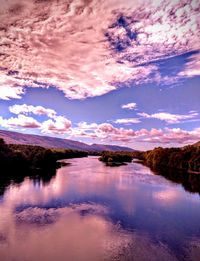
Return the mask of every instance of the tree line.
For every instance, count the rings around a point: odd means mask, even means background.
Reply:
[[[122,165],[128,162],[131,162],[133,158],[133,156],[131,152],[126,152],[120,151],[122,152],[117,152],[103,151],[100,156],[99,160],[105,163],[110,166],[117,166]]]
[[[63,149],[51,149],[38,146],[26,145],[6,144],[3,139],[0,139],[0,164],[1,168],[20,168],[27,169],[25,168],[34,169],[38,168],[40,169],[56,167],[58,166],[58,160],[70,158],[84,157],[88,155],[88,153],[84,151],[73,150]]]
[[[145,164],[150,167],[154,169],[163,169],[170,168],[182,170],[190,172],[194,172],[199,173],[200,171],[200,147],[198,146],[189,145],[182,148],[165,148],[159,147],[152,150],[148,151],[142,153],[142,160],[143,158]]]
[[[193,173],[200,173],[200,146],[195,146],[191,145],[181,148],[163,148],[159,147],[145,152],[140,151],[126,152],[103,152],[99,160],[103,161],[108,166],[118,166],[123,165],[124,162],[131,162],[133,158],[139,160],[137,161],[146,165],[152,169],[156,175],[161,175],[170,180],[177,183],[181,184],[187,191],[200,193],[200,175],[196,175]]]
[[[122,152],[115,152],[103,151],[99,159],[101,161],[110,164],[114,163],[118,163],[131,162],[133,158],[141,160],[146,165],[155,170],[177,169],[193,173],[200,173],[200,146],[190,145],[180,148],[166,148],[158,147],[152,150],[146,151],[144,152],[140,151],[126,152],[120,151]]]

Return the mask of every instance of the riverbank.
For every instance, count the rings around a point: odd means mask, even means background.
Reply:
[[[142,158],[140,158],[140,160],[142,159],[144,164],[149,167],[153,169],[174,169],[184,171],[193,174],[200,174],[200,147],[198,146],[190,145],[192,146],[186,146],[182,148],[163,148],[159,147],[152,150],[148,151],[142,153]]]
[[[1,242],[0,255],[6,260],[23,260],[24,256],[35,257],[31,260],[83,260],[106,260],[181,260],[186,261],[194,259],[190,249],[198,250],[196,241],[199,237],[199,220],[200,216],[199,199],[199,193],[200,185],[198,175],[189,176],[175,173],[170,174],[173,182],[168,181],[170,177],[161,177],[153,173],[146,167],[141,164],[131,163],[116,169],[107,167],[96,157],[83,158],[66,160],[71,165],[58,169],[52,179],[44,183],[42,179],[29,177],[23,180],[14,181],[10,185],[1,183],[2,191],[0,205]],[[102,255],[102,259],[95,258],[97,253]],[[91,251],[96,255],[91,257]]]
[[[6,179],[9,176],[23,176],[28,175],[22,173],[27,173],[34,172],[34,170],[45,170],[50,171],[59,168],[63,164],[58,160],[74,158],[87,157],[88,153],[84,151],[71,150],[61,149],[49,149],[42,147],[38,146],[26,145],[17,145],[13,144],[9,145],[4,142],[3,139],[0,139],[0,163],[1,171],[0,178],[6,175]],[[45,173],[47,171],[42,171],[41,173]]]

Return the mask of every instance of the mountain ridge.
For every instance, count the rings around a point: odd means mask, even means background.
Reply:
[[[26,134],[18,132],[4,130],[0,130],[0,138],[4,139],[4,141],[8,144],[17,144],[32,145],[50,148],[62,148],[78,150],[94,151],[98,152],[106,150],[111,151],[133,151],[135,150],[128,147],[115,145],[97,144],[88,145],[88,144],[81,142],[68,139],[56,138],[57,137],[44,136],[33,134]]]
[[[200,147],[200,141],[199,141],[194,144],[192,145],[195,146]]]

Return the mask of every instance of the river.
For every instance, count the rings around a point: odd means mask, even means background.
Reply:
[[[65,160],[71,164],[57,170],[56,174],[45,182],[38,178],[33,179],[29,177],[18,183],[5,184],[1,186],[0,207],[0,261],[73,261],[124,260],[150,261],[193,260],[200,260],[200,194],[186,191],[184,187],[152,172],[149,168],[137,163],[131,163],[125,166],[115,167],[107,167],[95,157]]]

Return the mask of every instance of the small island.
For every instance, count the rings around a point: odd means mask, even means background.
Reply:
[[[126,152],[122,151],[118,152],[110,152],[106,151],[102,152],[101,156],[100,156],[99,160],[103,162],[108,166],[120,166],[132,162],[133,158],[136,162],[141,163],[149,167],[153,170],[165,170],[166,173],[168,169],[169,170],[178,170],[193,174],[200,174],[200,147],[199,143],[195,143],[197,144],[190,145],[180,148],[166,148],[158,147],[152,150],[144,151],[140,151]]]
[[[103,152],[102,153],[100,158],[98,159],[106,164],[106,166],[112,166],[110,167],[125,165],[127,164],[125,163],[132,162],[133,156],[131,152],[114,152],[105,151]]]

